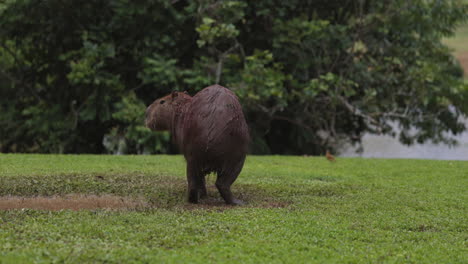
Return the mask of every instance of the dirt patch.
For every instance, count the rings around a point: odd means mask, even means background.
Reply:
[[[48,210],[55,211],[64,209],[75,210],[108,209],[136,209],[149,207],[149,204],[145,200],[113,195],[103,195],[99,196],[95,195],[71,194],[64,196],[56,196],[46,197],[42,196],[34,197],[6,196],[0,197],[0,210],[22,209],[24,208],[40,210]]]
[[[464,76],[467,77],[468,77],[468,52],[461,52],[457,54],[456,57],[459,61],[461,65],[464,70]]]
[[[292,201],[285,201],[272,196],[268,192],[258,188],[251,188],[251,186],[243,184],[239,184],[239,190],[233,192],[234,196],[244,202],[244,204],[239,206],[227,205],[223,199],[220,196],[217,190],[214,186],[207,186],[208,193],[208,197],[202,198],[200,199],[198,204],[191,204],[185,201],[183,204],[176,207],[186,210],[207,210],[222,211],[239,208],[262,208],[266,209],[275,208],[286,208],[292,205]]]
[[[429,225],[422,224],[412,228],[408,228],[408,230],[415,232],[437,232],[438,230],[434,227],[430,225]]]
[[[201,200],[198,204],[193,204],[187,203],[180,207],[185,210],[210,210],[222,212],[226,210],[234,209],[239,208],[262,208],[266,209],[273,208],[287,208],[292,204],[289,202],[278,202],[270,201],[272,202],[264,201],[258,202],[254,204],[246,203],[240,206],[226,205],[222,199],[210,198],[206,198]]]
[[[0,196],[0,210],[30,209],[55,211],[64,210],[71,210],[75,211],[84,210],[102,209],[119,210],[134,210],[162,208],[168,207],[140,198],[137,199],[128,197],[113,195],[99,195],[70,194],[63,196],[39,196],[33,197],[11,196]],[[179,205],[173,205],[168,208],[176,208],[188,210],[209,210],[222,211],[237,208],[237,206],[226,205],[224,201],[219,197],[210,196],[200,200],[199,204],[191,204],[181,200]],[[240,207],[267,208],[283,208],[287,207],[292,203],[266,199],[252,203],[247,202]]]

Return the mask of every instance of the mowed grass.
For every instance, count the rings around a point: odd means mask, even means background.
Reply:
[[[119,210],[45,211],[28,209],[0,211],[0,263],[93,263],[97,262],[114,263],[468,263],[468,190],[468,161],[395,160],[343,158],[332,164],[322,157],[250,156],[239,178],[233,186],[234,193],[249,204],[240,207],[224,206],[215,188],[209,187],[209,199],[198,206],[185,203],[185,164],[181,156],[103,156],[81,155],[0,155],[0,196],[39,196],[78,194],[109,194],[146,199],[151,206],[130,210]],[[208,176],[209,186],[213,185],[216,176]]]
[[[463,24],[459,25],[455,32],[454,36],[449,38],[445,38],[443,41],[452,51],[454,55],[460,63],[464,71],[465,80],[468,80],[468,22]]]
[[[453,49],[454,53],[457,54],[464,52],[468,52],[468,23],[467,23],[460,25],[455,31],[455,35],[452,37],[444,39],[444,43],[452,49]]]

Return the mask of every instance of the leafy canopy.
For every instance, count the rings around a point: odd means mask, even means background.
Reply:
[[[467,5],[458,0],[332,1],[319,0],[313,1],[215,1],[211,0],[183,1],[172,0],[146,1],[112,0],[108,1],[10,0],[0,4],[0,148],[3,152],[130,153],[170,153],[176,151],[167,143],[170,139],[168,133],[154,133],[143,127],[144,109],[153,100],[174,90],[186,90],[193,94],[206,86],[216,83],[229,87],[239,96],[249,123],[253,139],[252,153],[312,154],[323,153],[323,149],[337,147],[344,142],[359,142],[364,132],[391,134],[408,144],[429,141],[454,143],[448,135],[461,133],[465,128],[459,117],[468,113],[468,85],[462,81],[462,70],[440,38],[453,34],[454,27],[468,18]]]

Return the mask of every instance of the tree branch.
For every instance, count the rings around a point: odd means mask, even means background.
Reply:
[[[221,77],[222,70],[224,58],[222,55],[220,56],[219,57],[216,69],[216,75],[215,84],[219,84]]]
[[[228,54],[239,47],[239,43],[236,41],[234,46],[231,47],[227,50],[223,52],[222,53],[215,48],[215,50],[222,54],[219,54],[218,57],[218,61],[216,71],[216,76],[215,83],[218,85],[221,79],[222,69],[224,60]]]
[[[379,122],[371,116],[367,114],[366,115],[363,111],[349,103],[344,97],[340,96],[338,96],[338,98],[349,111],[353,114],[358,116],[362,118],[366,121],[367,125],[375,127],[376,130],[380,133],[382,132],[382,128]]]

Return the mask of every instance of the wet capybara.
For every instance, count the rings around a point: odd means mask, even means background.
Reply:
[[[232,194],[230,188],[242,169],[248,148],[249,136],[248,128],[238,99],[235,94],[228,89],[219,85],[213,85],[205,88],[192,97],[184,92],[176,92],[156,100],[146,109],[146,126],[153,130],[170,130],[173,140],[178,146],[185,158],[187,163],[188,199],[190,203],[198,203],[199,197],[205,197],[207,193],[205,183],[205,175],[215,171],[217,175],[216,186],[226,203],[235,205],[242,204],[242,201],[235,199]]]

